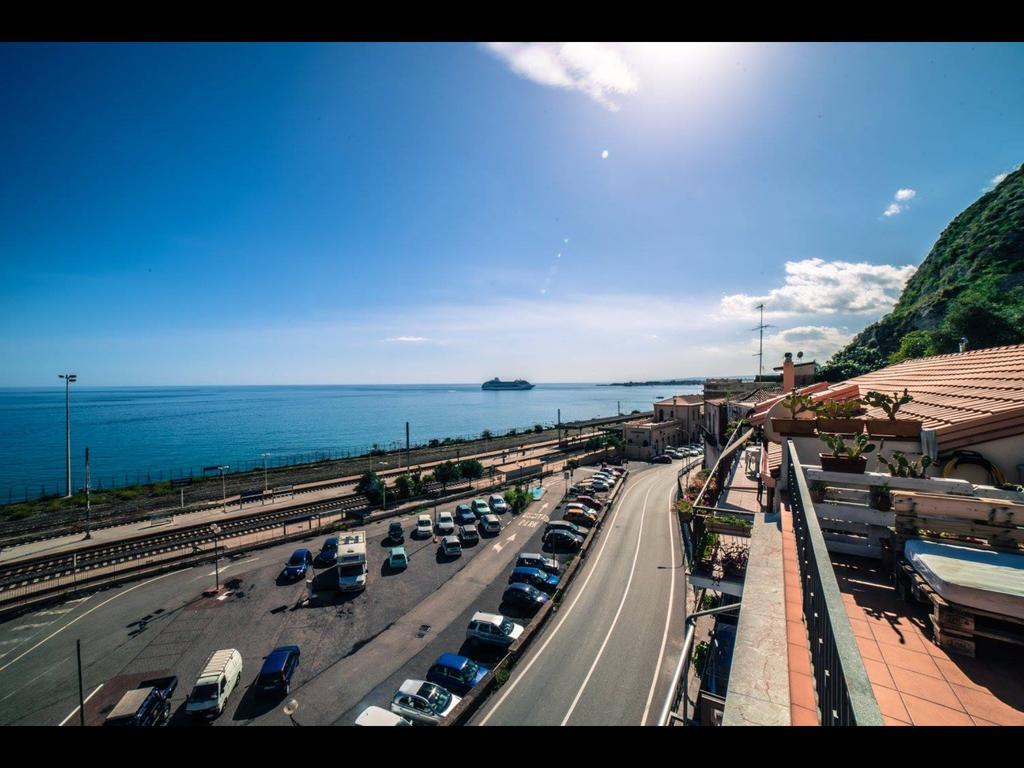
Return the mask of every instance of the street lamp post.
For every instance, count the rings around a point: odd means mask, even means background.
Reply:
[[[70,498],[72,494],[71,465],[70,440],[70,412],[69,408],[70,384],[77,381],[77,374],[66,373],[57,375],[65,381],[66,395],[66,498]]]
[[[301,726],[294,718],[294,713],[299,709],[299,704],[296,699],[291,699],[283,708],[283,712],[288,716],[293,726]]]
[[[222,482],[222,504],[225,513],[227,512],[226,491],[225,470],[231,467],[228,465],[218,465],[216,468],[220,471]]]
[[[264,497],[268,490],[267,458],[271,455],[268,453],[262,453],[261,455],[263,459],[264,467]]]
[[[86,523],[85,540],[91,540],[91,522],[90,518],[91,512],[91,498],[90,469],[90,452],[88,447],[85,448],[85,481],[86,503]]]
[[[218,536],[221,531],[220,527],[216,524],[211,524],[210,529],[211,533],[214,535],[215,543],[214,551],[215,571],[215,587],[217,592],[219,592],[219,543]]]

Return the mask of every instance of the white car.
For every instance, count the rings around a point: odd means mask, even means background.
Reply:
[[[473,616],[467,630],[468,639],[488,644],[507,647],[523,634],[524,627],[499,614],[477,612]]]
[[[501,495],[495,494],[490,496],[489,500],[489,504],[491,511],[497,514],[501,514],[508,511],[508,505],[504,498]]]
[[[413,532],[416,537],[430,537],[433,533],[433,521],[429,515],[419,515],[417,518],[416,526]]]
[[[412,726],[411,722],[404,718],[380,707],[374,706],[369,706],[361,712],[355,721],[355,726]]]
[[[597,481],[602,482],[609,486],[613,486],[617,480],[613,475],[597,474],[593,476],[593,480]]]
[[[482,533],[493,534],[500,533],[501,529],[500,521],[494,514],[489,514],[482,517],[479,523],[479,528]]]
[[[438,532],[444,534],[452,534],[455,530],[455,523],[452,514],[448,512],[442,512],[438,514],[436,527]]]
[[[591,488],[595,491],[599,491],[604,492],[609,490],[609,485],[601,480],[594,480],[591,484]]]
[[[433,683],[419,680],[405,680],[396,693],[390,706],[391,712],[417,723],[428,725],[437,725],[457,706],[461,699],[444,688]]]

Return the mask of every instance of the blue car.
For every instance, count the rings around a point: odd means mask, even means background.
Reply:
[[[474,525],[477,521],[476,516],[468,505],[462,504],[457,506],[455,513],[455,520],[458,525]]]
[[[297,579],[305,577],[309,565],[313,564],[313,556],[308,549],[303,548],[295,551],[284,568],[284,577],[291,579]]]
[[[539,608],[549,600],[548,596],[531,585],[518,582],[510,584],[503,594],[502,600],[503,604],[525,608],[529,610],[535,610]]]
[[[331,566],[336,565],[339,540],[339,537],[328,537],[325,541],[320,551],[317,556],[317,561],[326,566]]]
[[[490,670],[463,656],[449,653],[441,655],[430,669],[426,677],[427,681],[431,682],[459,695],[465,695],[488,674]]]
[[[550,594],[554,592],[559,583],[559,577],[548,573],[538,568],[530,567],[515,567],[512,572],[509,579],[509,583],[523,583],[528,584]]]
[[[299,647],[295,645],[278,647],[268,655],[265,659],[255,685],[255,693],[260,694],[275,694],[286,697],[290,692],[290,681],[299,663],[300,651]]]

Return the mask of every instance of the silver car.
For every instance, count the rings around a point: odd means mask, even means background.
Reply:
[[[437,725],[457,706],[461,699],[444,688],[433,683],[419,680],[405,680],[395,694],[389,709],[395,714],[420,724]]]
[[[468,639],[488,644],[506,647],[523,634],[524,627],[499,614],[477,612],[473,616],[466,633]]]

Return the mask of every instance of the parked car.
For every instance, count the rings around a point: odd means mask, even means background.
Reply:
[[[388,710],[375,706],[369,706],[360,713],[357,717],[354,724],[358,726],[411,726],[412,722]]]
[[[332,566],[336,564],[337,560],[338,545],[339,539],[335,535],[325,540],[320,551],[316,556],[316,560],[325,566]]]
[[[445,512],[438,513],[436,527],[438,532],[444,534],[452,534],[455,530],[455,523],[451,513]]]
[[[626,470],[621,467],[619,467],[608,465],[602,465],[601,470],[613,473],[618,477],[625,475]]]
[[[560,567],[556,559],[545,556],[541,554],[527,553],[521,553],[518,557],[516,563],[516,567],[538,568],[548,573],[556,575],[560,574]]]
[[[615,475],[611,473],[601,472],[597,472],[592,477],[592,481],[599,481],[604,482],[609,485],[613,485],[617,479]]]
[[[571,522],[562,520],[557,520],[555,521],[551,521],[546,524],[546,529],[545,534],[549,531],[558,529],[565,530],[571,533],[579,536],[585,538],[588,532],[584,529]]]
[[[463,696],[484,678],[491,671],[468,658],[456,654],[446,653],[441,655],[431,667],[426,677],[427,681],[435,683],[450,691]]]
[[[493,534],[501,533],[501,525],[499,519],[493,514],[483,515],[480,521],[479,528],[482,533]]]
[[[283,572],[285,577],[289,579],[297,579],[305,577],[309,565],[313,563],[313,554],[307,549],[304,548],[295,550],[289,560],[286,564]]]
[[[394,547],[390,549],[388,565],[391,570],[402,570],[408,567],[408,557],[404,547]]]
[[[168,722],[171,716],[171,699],[178,685],[178,678],[173,676],[143,681],[135,688],[126,692],[107,716],[103,723],[104,726],[119,726],[140,727],[159,726]]]
[[[473,500],[472,505],[473,512],[478,519],[482,517],[482,516],[491,512],[490,506],[489,506],[487,501],[478,498]]]
[[[455,520],[458,525],[476,522],[476,516],[470,506],[466,504],[460,504],[456,506],[455,515]]]
[[[651,462],[654,463],[671,464],[672,463],[672,459],[669,455],[665,454],[659,454],[651,459]]]
[[[483,612],[477,612],[473,616],[467,630],[467,639],[482,643],[506,647],[518,638],[524,632],[524,627],[501,615]]]
[[[208,658],[189,695],[185,705],[185,712],[187,716],[208,719],[214,719],[222,713],[231,694],[236,688],[241,676],[243,665],[242,657],[238,649],[223,649],[213,652]]]
[[[530,584],[517,582],[509,585],[503,594],[502,603],[507,605],[520,607],[529,610],[537,610],[549,600],[548,596]]]
[[[602,502],[590,496],[584,495],[578,495],[576,498],[576,502],[584,505],[596,511],[600,511],[604,506]]]
[[[610,486],[602,480],[593,480],[590,485],[590,491],[607,492],[610,488]]]
[[[478,543],[480,538],[475,524],[473,525],[463,525],[458,528],[458,537],[462,545]]]
[[[549,594],[553,593],[559,584],[559,577],[548,573],[538,568],[520,567],[515,567],[512,572],[509,578],[509,583],[519,583],[528,584],[540,590]]]
[[[300,658],[300,648],[295,645],[277,647],[266,657],[255,683],[254,688],[256,694],[287,696],[290,692],[290,683]]]
[[[442,555],[448,557],[456,557],[461,555],[462,551],[461,543],[458,537],[454,535],[443,536],[441,540],[439,549]]]
[[[542,538],[543,543],[552,547],[552,549],[560,550],[573,551],[580,549],[584,541],[584,537],[563,529],[552,529],[545,532]]]
[[[388,531],[388,539],[395,542],[404,540],[404,532],[402,524],[398,521],[390,523]]]
[[[428,515],[418,515],[414,534],[420,538],[429,537],[433,535],[433,523],[432,518]]]
[[[428,725],[437,725],[457,706],[461,699],[435,683],[417,680],[405,680],[393,697],[390,709],[392,713],[405,717],[413,722]]]
[[[588,508],[580,506],[567,506],[563,514],[563,520],[574,524],[582,528],[590,528],[597,524],[597,514]]]
[[[489,502],[490,510],[496,514],[501,514],[508,511],[508,505],[503,496],[496,494],[490,495]]]

